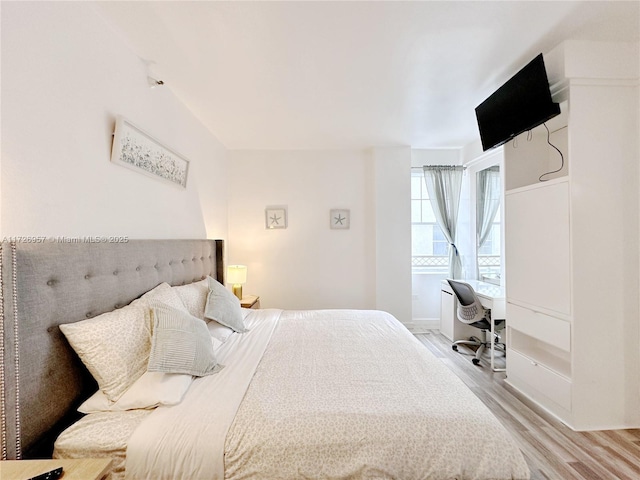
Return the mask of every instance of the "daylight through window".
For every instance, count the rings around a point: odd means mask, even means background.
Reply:
[[[411,210],[412,232],[412,271],[417,272],[447,273],[449,265],[448,252],[448,243],[436,221],[423,177],[423,172],[412,172],[411,181]]]

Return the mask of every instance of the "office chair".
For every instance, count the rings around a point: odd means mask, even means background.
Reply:
[[[469,284],[459,281],[447,279],[447,280],[458,300],[457,315],[458,320],[473,327],[478,328],[481,332],[480,338],[472,336],[469,340],[458,340],[453,343],[452,348],[454,351],[458,351],[458,346],[461,345],[473,346],[477,347],[472,363],[479,366],[480,359],[486,348],[490,347],[491,342],[487,340],[487,331],[491,336],[491,310],[483,307],[474,290]],[[505,320],[494,320],[494,336],[498,340],[494,342],[494,347],[500,347],[501,351],[506,352],[504,343],[500,343],[498,332],[504,328],[505,324]]]

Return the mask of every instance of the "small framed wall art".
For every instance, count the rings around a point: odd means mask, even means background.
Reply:
[[[265,229],[287,229],[287,206],[269,206],[265,208]]]
[[[350,209],[330,209],[330,229],[350,229]]]
[[[171,183],[180,187],[186,188],[189,166],[189,161],[122,117],[118,116],[116,123],[111,154],[111,161],[149,176]]]

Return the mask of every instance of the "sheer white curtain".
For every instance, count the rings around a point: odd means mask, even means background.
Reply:
[[[480,249],[488,239],[495,216],[500,205],[501,188],[499,167],[495,166],[483,170],[477,173],[476,182],[477,180],[476,223],[476,228],[477,248]]]
[[[476,176],[476,240],[477,252],[485,244],[491,232],[492,225],[500,204],[501,190],[500,171],[498,166],[493,166],[478,172]],[[480,278],[479,266],[476,262],[477,268],[477,278]]]
[[[463,166],[424,166],[423,169],[425,182],[436,220],[449,244],[449,278],[455,279],[461,277],[462,271],[462,265],[458,250],[455,244],[457,223],[463,172]]]

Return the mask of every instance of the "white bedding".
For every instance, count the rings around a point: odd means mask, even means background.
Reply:
[[[141,423],[129,440],[126,455],[126,479],[174,480],[224,479],[224,439],[259,362],[269,342],[280,315],[280,310],[258,310],[245,318],[245,325],[250,332],[231,336],[216,352],[217,359],[224,367],[219,373],[195,379],[181,404],[167,407],[159,407]]]
[[[472,392],[393,317],[380,311],[302,311],[256,310],[245,319],[250,332],[232,336],[217,354],[225,368],[218,374],[196,380],[180,405],[158,408],[143,420],[128,442],[126,470],[127,479],[174,480],[261,478],[334,478],[529,479],[527,464],[505,429]]]
[[[71,459],[82,458],[112,458],[110,470],[109,480],[120,480],[125,478],[125,461],[127,444],[132,434],[146,416],[153,412],[150,410],[137,409],[139,410],[91,413],[85,416],[71,426],[56,440],[53,458]]]

